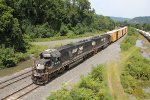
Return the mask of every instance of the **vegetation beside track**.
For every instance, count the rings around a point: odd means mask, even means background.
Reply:
[[[126,51],[130,49],[131,47],[135,46],[136,42],[137,38],[138,40],[139,34],[134,28],[130,27],[128,29],[128,33],[126,37],[122,42],[121,45],[121,49],[122,51]]]
[[[73,86],[71,90],[69,90],[65,87],[62,88],[62,89],[52,93],[48,98],[47,96],[47,100],[59,100],[57,99],[62,100],[94,100],[92,99],[97,100],[110,100],[111,98],[110,94],[108,92],[107,88],[107,84],[105,82],[105,73],[106,71],[104,65],[98,65],[98,66],[93,68],[92,72],[87,76],[85,77],[81,77],[81,79],[79,83],[77,85]]]
[[[149,93],[145,93],[143,90],[144,86],[140,84],[145,84],[150,82],[150,69],[149,65],[150,61],[145,58],[141,55],[141,49],[136,47],[135,48],[136,40],[139,36],[139,32],[138,34],[135,29],[131,28],[129,28],[129,32],[127,37],[126,38],[122,43],[121,45],[122,53],[125,54],[124,56],[126,60],[124,61],[123,70],[120,77],[123,88],[126,93],[134,95],[137,98],[148,98]]]

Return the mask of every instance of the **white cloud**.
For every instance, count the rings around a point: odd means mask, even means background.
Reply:
[[[95,9],[97,14],[100,14],[108,16],[113,16],[124,17],[131,18],[139,16],[150,16],[150,0],[89,0],[91,3],[92,8],[94,8]]]

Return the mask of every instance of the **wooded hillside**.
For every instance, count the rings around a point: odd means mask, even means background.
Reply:
[[[108,17],[103,17],[105,16],[95,14],[95,13],[94,9],[91,9],[90,2],[87,0],[0,0],[0,35],[0,49],[1,51],[5,51],[6,48],[9,49],[7,55],[11,54],[14,55],[16,51],[17,52],[26,52],[27,48],[29,48],[29,40],[35,38],[46,38],[56,36],[61,36],[74,35],[83,34],[87,32],[95,32],[102,31],[111,30],[115,27],[115,23]],[[4,61],[7,63],[5,52],[0,52],[5,56],[4,57],[0,57],[0,65],[6,65],[3,63]],[[9,59],[12,60],[8,62],[16,62],[16,60]]]

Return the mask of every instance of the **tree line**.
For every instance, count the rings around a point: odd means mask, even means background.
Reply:
[[[150,30],[150,24],[146,23],[133,23],[128,21],[125,21],[121,22],[116,22],[116,25],[119,25],[117,26],[122,25],[129,26],[139,29],[149,32]]]
[[[8,62],[6,58],[7,55],[9,59],[9,55],[9,54],[14,56],[10,56],[11,57],[15,56],[16,52],[20,52],[25,53],[30,46],[29,44],[29,40],[35,38],[46,38],[56,36],[61,36],[76,35],[83,34],[87,32],[93,32],[110,30],[114,29],[115,25],[115,23],[108,17],[96,14],[94,9],[91,8],[89,0],[0,0],[0,44],[1,54],[5,56],[1,56],[0,59],[0,65],[6,65],[2,63],[5,61]],[[5,54],[5,50],[10,53]],[[10,60],[9,62],[13,62],[15,61]]]

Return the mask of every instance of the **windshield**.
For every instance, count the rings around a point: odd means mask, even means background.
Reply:
[[[52,61],[50,60],[46,62],[46,64],[49,68],[52,64]]]

